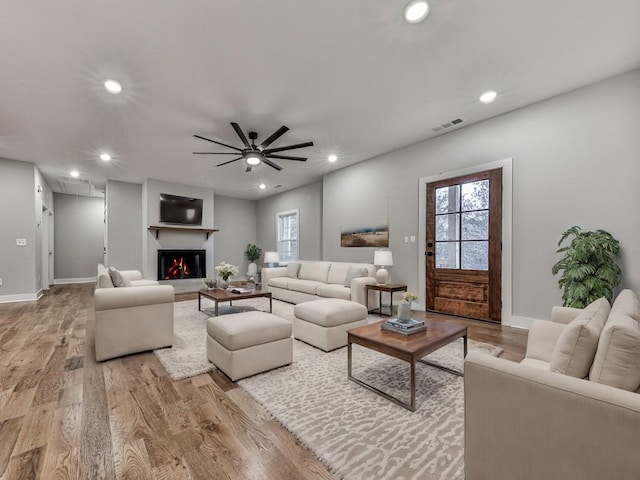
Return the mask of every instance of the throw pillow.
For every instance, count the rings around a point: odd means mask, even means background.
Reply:
[[[109,273],[114,287],[122,287],[126,286],[124,278],[120,272],[116,269],[112,267],[109,267]]]
[[[287,265],[287,269],[286,276],[290,278],[298,278],[300,268],[301,264],[299,263],[290,263]]]
[[[634,392],[640,387],[640,326],[634,318],[625,314],[618,314],[612,309],[601,334],[589,378],[591,381]]]
[[[347,274],[345,279],[344,286],[350,288],[351,284],[351,281],[355,278],[360,278],[366,276],[365,273],[365,269],[357,267],[349,267]]]
[[[579,378],[585,378],[588,374],[594,359],[600,335],[610,310],[610,305],[604,297],[595,301],[588,306],[572,321],[566,326],[560,335],[553,351],[550,364],[551,371]]]

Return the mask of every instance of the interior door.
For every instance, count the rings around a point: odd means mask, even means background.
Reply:
[[[427,310],[501,323],[501,275],[502,195],[502,169],[495,169],[427,184],[426,254],[426,288]]]

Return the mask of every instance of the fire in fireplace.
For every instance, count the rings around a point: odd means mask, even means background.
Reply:
[[[206,250],[158,250],[158,280],[184,279],[199,278],[206,278]]]

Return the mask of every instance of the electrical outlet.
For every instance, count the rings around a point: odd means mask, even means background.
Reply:
[[[0,278],[0,286],[4,285],[3,284],[3,278]]]
[[[416,237],[417,236],[414,235],[410,236],[410,241],[411,243],[415,243],[416,239]]]
[[[404,236],[404,242],[405,244],[409,243],[409,238],[408,236]]]

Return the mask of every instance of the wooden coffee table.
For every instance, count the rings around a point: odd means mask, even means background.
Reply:
[[[466,326],[430,320],[425,320],[427,331],[406,336],[381,329],[381,322],[355,328],[347,331],[348,341],[348,378],[358,384],[411,411],[415,411],[415,367],[417,361],[446,371],[456,375],[462,376],[462,372],[458,372],[421,359],[425,356],[461,337],[463,338],[463,359],[467,354],[467,331]],[[360,380],[352,376],[352,347],[354,343],[370,349],[405,361],[410,364],[410,386],[411,392],[410,403],[406,403]]]
[[[218,304],[220,303],[229,302],[230,305],[233,305],[232,301],[264,297],[269,298],[269,313],[272,313],[272,296],[271,292],[260,290],[253,290],[247,293],[233,293],[229,291],[221,289],[213,289],[209,290],[200,290],[198,293],[198,310],[201,311],[201,300],[203,296],[214,301],[214,316],[218,316]]]

